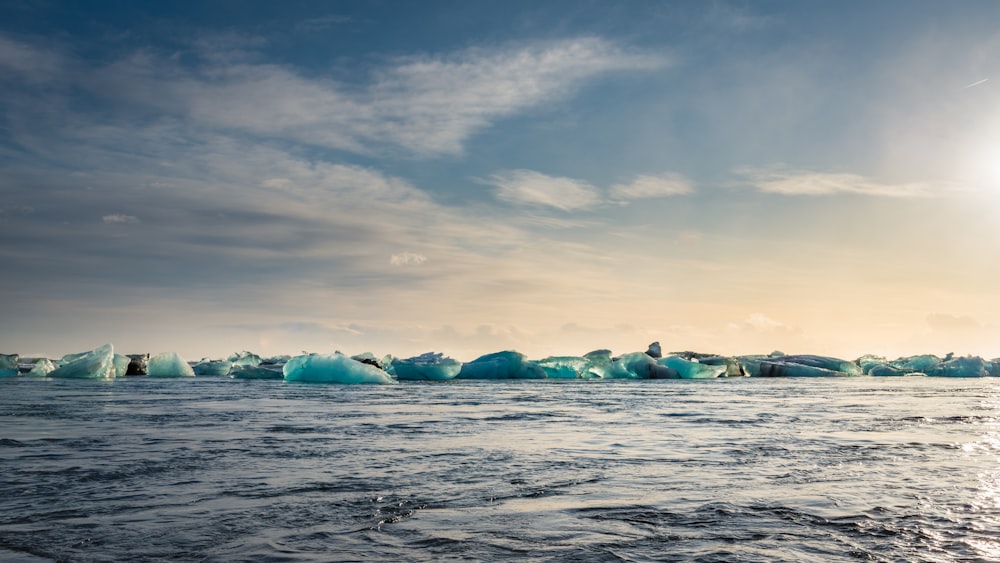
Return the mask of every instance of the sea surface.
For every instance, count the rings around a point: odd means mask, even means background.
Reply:
[[[441,560],[610,561],[1000,561],[1000,379],[874,378],[605,381],[462,381],[375,386],[315,385],[205,377],[167,380],[140,377],[108,381],[9,379],[0,381],[0,561],[436,561]]]

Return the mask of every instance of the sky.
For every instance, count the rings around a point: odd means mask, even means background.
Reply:
[[[643,350],[655,339],[667,351],[694,350],[724,354],[811,353],[853,358],[868,352],[893,357],[921,353],[1000,356],[1000,13],[996,1],[566,1],[78,2],[6,0],[0,8],[0,352],[57,357],[111,343],[122,353],[175,351],[190,360],[248,350],[264,355],[341,351],[406,356],[437,350],[461,359],[512,348],[535,358],[608,348],[617,353]]]

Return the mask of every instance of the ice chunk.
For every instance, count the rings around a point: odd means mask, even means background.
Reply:
[[[634,352],[625,354],[616,360],[615,364],[629,374],[629,377],[639,379],[671,379],[679,377],[677,372],[669,368],[658,363],[658,361],[643,352]]]
[[[227,360],[234,365],[250,365],[254,366],[259,365],[262,361],[261,357],[248,351],[243,351],[232,355]]]
[[[774,359],[783,363],[791,363],[833,371],[844,375],[855,376],[863,374],[861,368],[855,362],[830,357],[811,355],[787,355]]]
[[[228,376],[233,369],[233,364],[227,360],[212,360],[204,359],[191,368],[196,376]]]
[[[669,356],[657,361],[658,364],[676,371],[681,379],[707,379],[720,377],[725,374],[727,368],[725,364],[719,365],[713,365],[705,364],[695,361],[691,361],[675,356]]]
[[[662,357],[662,351],[660,343],[657,341],[653,341],[648,347],[646,354],[652,357],[657,359]]]
[[[171,352],[166,352],[155,355],[147,361],[146,374],[152,377],[193,377],[195,374],[193,370],[177,353]]]
[[[129,357],[115,353],[114,357],[113,362],[115,369],[115,377],[118,378],[126,376],[130,362],[131,361]]]
[[[606,349],[600,349],[589,352],[583,356],[591,362],[589,370],[595,377],[610,379],[635,379],[637,375],[627,369],[626,365],[613,359],[611,351]]]
[[[147,365],[149,358],[149,354],[129,354],[130,362],[126,374],[127,376],[146,375]]]
[[[502,351],[481,356],[463,365],[457,377],[461,379],[509,379],[513,378],[526,379],[534,379],[545,378],[545,372],[539,367],[526,361],[526,356],[515,351]]]
[[[870,354],[866,354],[857,359],[855,362],[861,369],[863,374],[869,374],[872,369],[877,366],[887,365],[888,363],[887,358]]]
[[[52,371],[56,369],[55,364],[50,360],[46,358],[41,358],[35,362],[28,374],[29,376],[38,377],[46,377]]]
[[[230,377],[237,379],[252,379],[279,380],[284,378],[283,367],[272,364],[262,364],[257,366],[242,365],[240,366],[232,366]]]
[[[10,377],[17,376],[19,372],[18,364],[19,356],[18,354],[0,354],[0,377]]]
[[[532,362],[544,372],[547,378],[565,379],[590,378],[599,377],[590,370],[592,362],[586,358],[577,356],[560,356],[556,357],[549,357]]]
[[[934,355],[918,355],[916,356],[902,357],[890,362],[891,366],[897,369],[908,372],[920,372],[927,373],[941,363],[942,359]]]
[[[373,366],[356,361],[338,352],[333,354],[325,355],[318,354],[297,356],[290,359],[283,367],[284,380],[294,382],[335,383],[353,384],[357,383],[390,384],[396,383],[387,373]]]
[[[744,356],[737,356],[736,358],[742,370],[747,376],[754,377],[758,377],[761,375],[760,370],[760,366],[761,362],[769,358],[769,356],[757,355],[748,355]]]
[[[759,368],[761,377],[828,377],[845,376],[846,374],[833,370],[800,363],[788,362],[782,361],[783,358],[770,359],[760,362]]]
[[[978,357],[969,356],[950,359],[942,362],[930,369],[923,372],[930,376],[951,377],[983,377],[987,375],[986,363],[982,358]]]
[[[733,357],[717,356],[709,356],[700,358],[698,362],[705,365],[716,366],[724,366],[724,373],[719,377],[742,377],[746,375],[737,359]]]
[[[111,379],[115,378],[114,354],[112,344],[107,344],[89,352],[71,355],[73,359],[48,373],[48,377],[57,378],[86,379]]]
[[[417,356],[405,359],[392,359],[391,365],[396,377],[401,380],[450,380],[455,378],[462,369],[462,363],[449,357],[445,357],[440,353],[428,352]]]

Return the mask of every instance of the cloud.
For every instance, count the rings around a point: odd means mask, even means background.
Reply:
[[[601,201],[597,189],[587,183],[569,178],[549,176],[535,171],[518,169],[492,175],[487,183],[496,186],[496,197],[507,202],[551,207],[565,211],[587,208]]]
[[[571,96],[589,82],[609,73],[658,69],[670,63],[664,55],[628,50],[612,42],[594,37],[514,44],[493,48],[471,48],[451,53],[415,55],[388,60],[359,83],[345,84],[325,75],[309,75],[291,66],[254,62],[247,52],[257,44],[250,38],[221,36],[199,41],[193,51],[200,54],[196,64],[185,66],[175,60],[140,51],[100,68],[90,68],[76,60],[76,73],[67,73],[65,88],[82,87],[98,97],[122,102],[136,110],[154,110],[182,118],[191,118],[201,125],[272,138],[368,154],[394,147],[422,157],[461,153],[467,138],[501,119]],[[204,48],[205,43],[219,43],[224,56],[216,56]],[[18,62],[24,58],[14,54],[9,57]]]
[[[427,261],[427,257],[421,254],[410,252],[405,252],[398,254],[393,254],[390,258],[390,264],[397,266],[420,265]]]
[[[119,214],[111,214],[102,216],[102,222],[106,224],[135,224],[140,223],[139,218],[131,215]]]
[[[616,184],[610,188],[609,195],[614,198],[624,200],[655,198],[689,194],[694,191],[692,182],[680,174],[672,173],[668,173],[657,176],[645,175],[638,176],[629,184]]]
[[[803,195],[810,196],[844,194],[853,194],[880,197],[910,198],[932,196],[933,192],[929,185],[917,182],[896,184],[882,183],[858,174],[803,171],[791,171],[746,168],[735,171],[761,192],[785,195]]]

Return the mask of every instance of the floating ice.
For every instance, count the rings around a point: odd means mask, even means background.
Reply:
[[[464,364],[456,378],[461,379],[534,379],[545,378],[545,372],[538,366],[526,361],[526,356],[515,351],[503,351],[481,356],[470,362]]]
[[[128,371],[128,367],[131,361],[129,357],[115,353],[113,361],[115,369],[115,377],[118,378],[126,376]]]
[[[659,364],[656,359],[643,352],[632,352],[622,356],[615,361],[615,365],[624,370],[630,378],[645,379],[671,379],[679,377],[677,372],[665,366]]]
[[[229,375],[235,379],[263,379],[267,380],[280,379],[284,379],[283,366],[271,364],[268,365],[262,364],[257,366],[244,365],[240,366],[233,366]]]
[[[248,365],[255,366],[262,363],[261,357],[253,353],[247,351],[243,351],[232,355],[227,360],[234,365]]]
[[[588,370],[597,377],[604,379],[633,379],[637,376],[628,370],[626,366],[620,362],[613,359],[611,351],[606,349],[600,349],[589,352],[583,356],[592,363]]]
[[[0,377],[10,377],[17,376],[19,372],[18,364],[19,356],[18,354],[14,354],[10,355],[6,354],[0,354]]]
[[[52,371],[56,369],[55,364],[50,360],[46,358],[41,358],[34,363],[31,369],[28,373],[29,376],[36,377],[46,377]]]
[[[126,375],[129,376],[146,375],[147,365],[149,358],[149,354],[132,354],[127,356],[131,359],[127,369]]]
[[[586,358],[577,356],[559,356],[555,357],[549,357],[532,362],[536,366],[544,372],[547,378],[564,379],[572,379],[583,378],[587,379],[601,377],[590,370],[592,364],[590,360]]]
[[[943,361],[937,365],[925,371],[928,376],[952,377],[982,377],[987,375],[986,362],[982,358],[967,356]]]
[[[889,365],[896,369],[908,372],[921,372],[926,373],[939,365],[943,360],[935,355],[927,355],[919,355],[899,358],[889,363]]]
[[[647,349],[646,354],[655,359],[658,359],[662,357],[662,349],[660,344],[657,340],[648,345]]]
[[[700,357],[697,361],[701,364],[713,366],[724,366],[724,373],[719,377],[741,377],[746,375],[742,369],[738,360],[733,357],[717,356],[713,356]]]
[[[234,367],[230,361],[226,360],[211,360],[205,359],[191,367],[196,376],[228,376]]]
[[[150,358],[147,363],[146,370],[147,375],[154,377],[193,377],[195,374],[191,367],[177,353],[171,352],[164,352]]]
[[[391,359],[391,366],[397,378],[401,380],[449,380],[455,378],[462,369],[462,363],[449,357],[445,357],[440,353],[428,352],[417,356],[405,359]]]
[[[726,364],[718,365],[714,365],[704,364],[697,361],[691,361],[675,356],[668,356],[657,361],[658,364],[667,368],[674,370],[680,378],[687,379],[706,379],[717,378],[724,375],[727,369]]]
[[[292,382],[337,383],[356,384],[354,383],[392,384],[396,382],[387,373],[373,366],[356,361],[338,352],[330,355],[302,355],[291,358],[283,367],[284,380]]]
[[[84,379],[113,379],[116,375],[114,363],[114,353],[112,344],[107,344],[90,352],[68,355],[72,359],[48,373],[48,377],[57,378]]]

